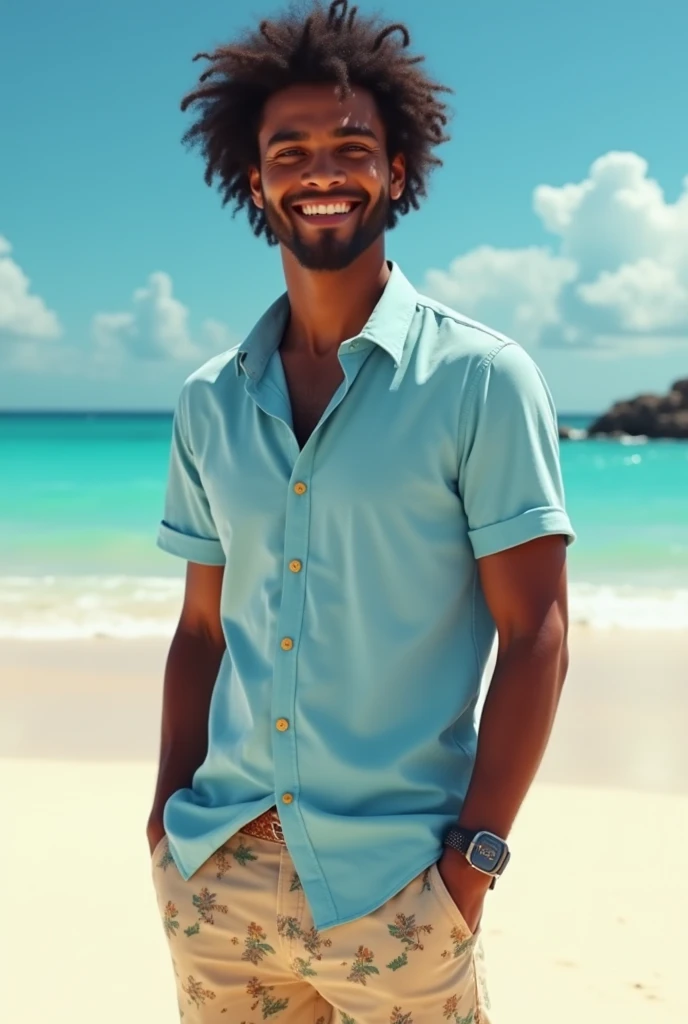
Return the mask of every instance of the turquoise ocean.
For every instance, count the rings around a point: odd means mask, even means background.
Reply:
[[[163,505],[172,423],[171,415],[0,414],[0,638],[48,639],[105,636],[127,638],[170,635],[179,614],[184,564],[156,549],[155,540]],[[562,441],[561,453],[568,508],[579,539],[570,551],[571,621],[599,628],[683,630],[688,627],[688,443],[628,439]],[[591,417],[561,415],[562,422],[584,431]]]

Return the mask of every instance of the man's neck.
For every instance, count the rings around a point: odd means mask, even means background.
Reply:
[[[290,319],[281,348],[293,351],[299,350],[317,357],[328,355],[344,341],[360,333],[380,299],[390,275],[390,271],[385,259],[384,245],[373,245],[348,267],[341,271],[329,272],[316,272],[303,269],[289,251],[282,250],[284,271],[290,305]]]

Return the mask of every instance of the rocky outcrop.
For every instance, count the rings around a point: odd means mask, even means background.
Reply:
[[[656,439],[660,438],[688,440],[688,378],[675,382],[667,395],[644,394],[632,399],[615,403],[610,410],[596,420],[588,429],[588,436],[603,435],[619,436],[624,435],[645,436]]]
[[[585,432],[576,430],[563,424],[560,424],[558,430],[559,440],[574,440],[579,438],[579,435],[585,435]]]

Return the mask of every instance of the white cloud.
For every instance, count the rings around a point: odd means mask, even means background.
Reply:
[[[56,313],[49,309],[42,298],[31,293],[29,279],[21,268],[10,256],[12,248],[8,240],[0,235],[0,339],[11,342],[13,349],[17,339],[25,338],[43,341],[52,341],[61,337],[62,329]]]
[[[585,181],[560,186],[540,185],[533,191],[533,209],[548,231],[560,237],[557,252],[545,246],[503,251],[486,245],[455,259],[447,270],[428,270],[424,288],[429,294],[529,346],[584,347],[627,354],[666,351],[688,346],[688,176],[683,181],[683,191],[675,204],[668,204],[658,183],[647,177],[648,162],[632,152],[610,152],[594,162]]]
[[[189,326],[189,310],[173,293],[173,284],[169,274],[159,271],[150,275],[146,286],[135,290],[132,300],[133,311],[97,314],[93,319],[92,331],[97,361],[120,361],[128,355],[140,359],[182,361],[198,361],[233,345],[232,335],[225,325],[211,318],[202,322],[198,338],[193,338]]]

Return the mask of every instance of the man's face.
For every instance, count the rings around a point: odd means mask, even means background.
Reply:
[[[402,195],[404,184],[404,159],[400,154],[391,161],[387,157],[385,131],[371,93],[359,88],[343,100],[338,99],[334,84],[296,85],[273,95],[266,104],[259,133],[260,168],[251,169],[250,180],[254,203],[264,210],[268,225],[281,244],[290,251],[304,268],[317,271],[344,270],[381,235],[386,227],[390,202]]]

